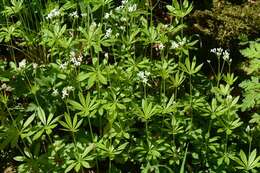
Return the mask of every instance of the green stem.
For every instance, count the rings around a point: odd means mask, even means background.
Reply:
[[[109,157],[109,173],[111,173],[111,159]]]
[[[191,122],[191,129],[189,130],[192,130],[193,122],[193,116],[192,103],[192,87],[191,74],[189,78],[190,93],[190,108]]]
[[[94,139],[92,127],[89,116],[88,118],[88,122],[89,126],[92,139],[93,142],[94,140]]]
[[[226,132],[226,137],[225,141],[226,139],[225,148],[225,153],[227,153],[228,141],[228,134]]]

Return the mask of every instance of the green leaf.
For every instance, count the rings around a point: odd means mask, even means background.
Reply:
[[[30,124],[31,124],[35,117],[36,116],[34,112],[26,121],[23,126],[23,130],[24,129]]]
[[[88,75],[86,73],[82,72],[81,72],[77,75],[76,80],[79,82],[83,81],[88,78]]]
[[[44,129],[42,129],[36,133],[33,137],[33,140],[36,140],[41,137],[44,132]]]
[[[23,156],[15,156],[13,159],[19,162],[21,162],[25,160],[26,158]]]

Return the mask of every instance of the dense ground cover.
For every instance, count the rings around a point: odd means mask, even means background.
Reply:
[[[231,50],[219,47],[208,47],[207,52],[201,46],[200,36],[189,31],[190,27],[186,24],[186,18],[194,9],[192,2],[175,0],[171,3],[164,1],[145,1],[125,0],[116,2],[111,0],[53,1],[40,1],[4,0],[0,2],[1,16],[0,40],[1,46],[0,73],[0,151],[1,169],[11,165],[19,172],[107,172],[111,173],[128,172],[135,173],[166,172],[259,172],[260,163],[259,146],[260,117],[259,113],[260,87],[259,81],[260,53],[260,43],[258,37],[249,42],[244,36],[240,42],[241,48],[240,52],[244,59],[233,61]],[[199,53],[203,50],[203,56]]]

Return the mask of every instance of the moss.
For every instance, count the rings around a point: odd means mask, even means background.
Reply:
[[[226,1],[215,0],[211,9],[205,10],[197,10],[192,14],[190,18],[192,21],[193,27],[193,31],[194,31],[200,34],[206,35],[215,39],[219,44],[224,46],[229,45],[230,41],[238,39],[242,35],[254,36],[260,33],[260,2],[247,2],[240,5],[231,4]]]

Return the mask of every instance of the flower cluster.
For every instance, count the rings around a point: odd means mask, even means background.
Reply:
[[[26,59],[24,59],[20,62],[19,62],[18,66],[18,70],[21,70],[25,68],[26,66]]]
[[[47,15],[46,19],[51,19],[60,15],[60,11],[56,8],[54,9]]]
[[[165,48],[166,47],[162,44],[164,43],[158,43],[160,44],[156,44],[154,47],[156,51],[159,51]]]
[[[79,16],[77,12],[78,11],[75,11],[73,12],[68,15],[73,18],[78,18]]]
[[[128,0],[122,0],[122,5],[117,7],[115,10],[118,12],[125,7],[127,7],[127,11],[131,13],[132,12],[136,11],[137,7],[137,4],[133,4],[131,5],[129,4],[128,6]]]
[[[63,62],[65,63],[60,64],[60,68],[61,70],[65,70],[67,68],[68,64],[68,62]]]
[[[143,83],[146,84],[148,83],[148,77],[150,76],[150,72],[144,71],[140,71],[140,73],[139,71],[137,75]]]
[[[132,12],[136,11],[137,7],[137,5],[135,4],[132,5],[128,7],[128,12]]]
[[[104,18],[107,19],[112,15],[112,11],[109,12],[111,13],[105,13]]]
[[[186,43],[186,39],[184,38],[183,40],[179,42],[173,41],[171,41],[171,47],[169,48],[173,49],[176,49],[185,45]]]
[[[55,97],[59,95],[59,93],[58,89],[54,88],[52,94],[51,95]]]
[[[75,52],[73,50],[70,54],[70,59],[71,57],[70,61],[73,63],[74,66],[80,66],[83,59],[83,57],[84,56],[80,55],[77,57]]]
[[[230,55],[228,51],[226,49],[225,51],[221,48],[214,48],[210,50],[210,52],[216,54],[218,58],[220,58],[222,54],[223,56],[222,55],[223,60],[231,63],[232,61],[232,59],[230,59]]]
[[[64,88],[63,87],[62,94],[62,99],[66,99],[64,98],[68,97],[70,92],[75,90],[76,89],[72,86],[68,86]]]
[[[8,92],[10,92],[14,89],[10,86],[9,86],[5,83],[3,83],[0,88],[0,90],[7,91]]]
[[[105,34],[105,38],[107,38],[111,37],[112,31],[112,29],[110,28],[108,29],[107,29]]]

